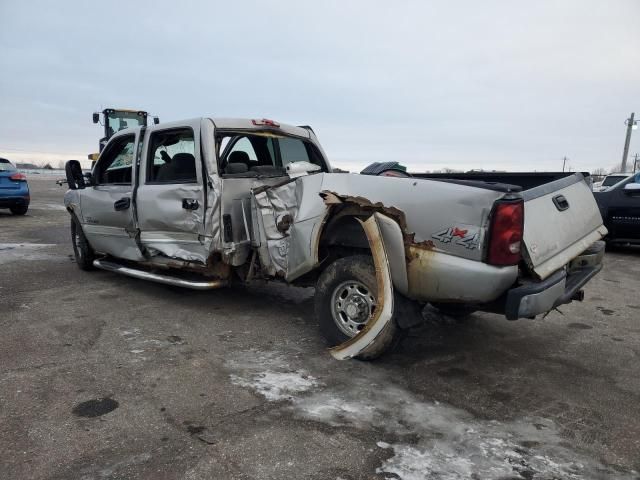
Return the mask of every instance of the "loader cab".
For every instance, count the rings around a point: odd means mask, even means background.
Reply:
[[[148,113],[145,111],[107,108],[100,112],[93,113],[92,119],[94,124],[101,123],[104,129],[104,135],[99,141],[99,153],[94,153],[87,156],[94,164],[100,154],[111,137],[118,132],[125,129],[148,125]],[[158,125],[159,121],[158,117],[153,117],[153,123]]]

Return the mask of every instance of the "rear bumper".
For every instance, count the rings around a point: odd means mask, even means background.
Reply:
[[[560,305],[569,303],[573,300],[582,300],[581,288],[602,269],[602,261],[604,256],[605,242],[598,241],[576,258],[566,267],[556,272],[543,281],[529,283],[509,290],[506,294],[504,309],[504,313],[507,319],[514,320],[521,318],[529,318],[547,312]]]
[[[26,195],[22,195],[18,196],[14,195],[10,196],[0,196],[0,208],[8,208],[18,206],[28,206],[30,202],[30,197],[28,193]]]

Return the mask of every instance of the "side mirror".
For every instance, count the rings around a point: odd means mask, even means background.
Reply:
[[[65,165],[65,171],[68,185],[71,190],[84,189],[86,185],[81,166],[79,160],[68,160]]]
[[[627,191],[636,191],[640,192],[640,183],[629,183],[625,185],[624,190]]]
[[[94,125],[95,124],[99,123],[99,113],[93,113],[93,117],[92,117]]]
[[[156,125],[160,123],[159,117],[155,116],[153,118],[153,123]]]

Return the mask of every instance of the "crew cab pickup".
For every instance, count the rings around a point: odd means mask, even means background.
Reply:
[[[68,187],[64,201],[71,218],[71,237],[77,264],[87,270],[95,267],[157,282],[197,289],[212,289],[256,279],[278,280],[297,285],[316,286],[315,311],[334,358],[375,358],[394,346],[402,331],[420,321],[419,311],[428,302],[450,314],[480,310],[499,313],[512,320],[539,315],[582,297],[582,286],[602,268],[604,225],[590,188],[579,173],[525,190],[510,184],[463,180],[376,176],[334,172],[312,128],[291,126],[264,119],[256,120],[202,118],[120,131],[110,139],[90,174],[84,174],[76,160],[66,164]]]

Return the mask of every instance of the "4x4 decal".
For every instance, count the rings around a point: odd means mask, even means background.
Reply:
[[[479,232],[457,227],[450,227],[432,235],[433,238],[444,243],[450,243],[464,247],[468,249],[473,249],[478,248],[479,240]]]

